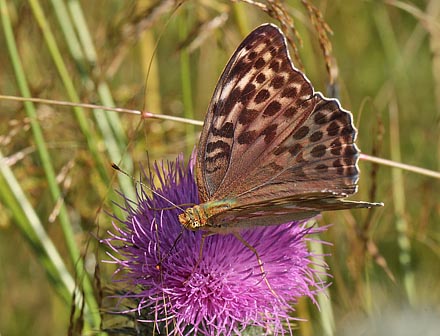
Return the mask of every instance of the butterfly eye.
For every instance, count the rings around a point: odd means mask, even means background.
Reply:
[[[186,228],[194,231],[198,229],[201,225],[200,217],[199,215],[198,208],[197,206],[195,207],[186,209],[183,213],[179,215],[179,220],[182,225]]]

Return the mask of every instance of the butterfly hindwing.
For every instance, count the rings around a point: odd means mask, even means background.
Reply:
[[[218,229],[221,231],[228,228],[235,227],[243,228],[247,227],[276,225],[292,221],[301,220],[313,217],[317,215],[322,211],[333,210],[341,210],[357,208],[368,208],[383,205],[379,203],[371,203],[359,201],[340,200],[339,195],[330,192],[326,193],[322,192],[315,195],[309,195],[309,198],[301,198],[296,195],[289,197],[245,205],[231,208],[230,210],[213,215],[210,219],[209,229],[214,232]]]
[[[278,137],[280,141],[274,140],[274,144],[258,157],[256,164],[258,168],[250,172],[251,179],[259,182],[253,185],[248,185],[246,190],[235,197],[241,200],[241,204],[252,203],[254,199],[266,199],[287,197],[293,194],[299,195],[331,191],[340,197],[345,197],[356,192],[359,173],[357,165],[359,151],[354,143],[356,131],[351,121],[351,114],[341,109],[337,101],[323,98],[320,94],[315,94],[313,98],[316,102],[312,112],[300,127],[289,127]]]

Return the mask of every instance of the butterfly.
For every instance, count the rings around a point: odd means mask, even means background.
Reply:
[[[200,204],[189,208],[179,215],[179,222],[191,231],[200,229],[213,233],[227,233],[244,227],[274,225],[312,217],[323,211],[373,207],[384,204],[345,200],[346,197],[356,193],[359,176],[358,162],[359,150],[355,143],[357,131],[353,124],[351,113],[343,109],[337,100],[326,98],[319,92],[315,92],[310,82],[303,73],[294,67],[290,58],[285,37],[279,28],[271,24],[265,24],[252,31],[239,46],[226,66],[215,89],[204,123],[197,149],[195,172]]]

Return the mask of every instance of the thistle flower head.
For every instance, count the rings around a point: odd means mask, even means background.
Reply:
[[[125,199],[125,218],[115,225],[115,232],[105,241],[112,249],[111,256],[122,276],[118,279],[129,290],[122,296],[136,302],[135,312],[139,321],[154,323],[154,327],[175,335],[223,335],[240,334],[247,326],[261,327],[261,333],[284,334],[290,318],[289,313],[298,297],[307,296],[314,300],[315,294],[326,285],[319,280],[318,271],[312,267],[312,253],[308,252],[306,244],[308,235],[324,229],[306,228],[305,222],[293,222],[275,226],[257,227],[241,231],[241,236],[258,252],[264,267],[263,275],[256,254],[231,234],[209,236],[202,240],[203,232],[183,229],[178,220],[182,205],[198,204],[198,194],[192,171],[192,163],[186,168],[179,158],[175,163],[156,164],[154,170],[159,183],[155,187],[153,174],[146,176],[146,182],[153,192],[143,188],[138,192],[136,203]]]

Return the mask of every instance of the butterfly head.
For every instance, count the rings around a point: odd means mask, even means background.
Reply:
[[[201,209],[200,207],[196,205],[196,206],[187,209],[182,213],[178,216],[179,220],[180,223],[186,228],[190,230],[195,231],[206,224],[206,220],[204,220],[204,216],[202,214]]]

